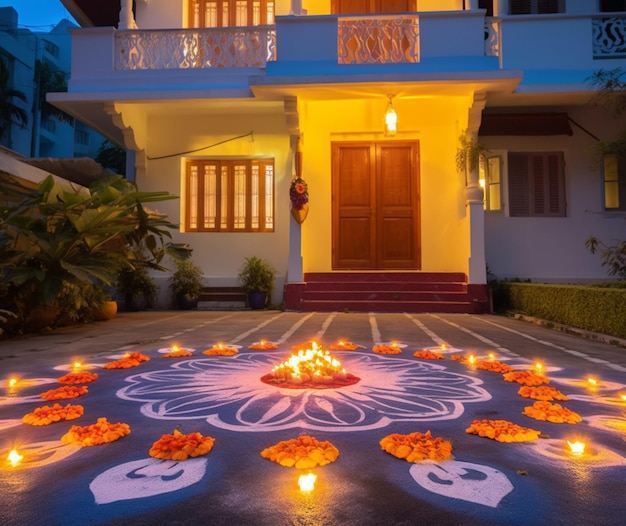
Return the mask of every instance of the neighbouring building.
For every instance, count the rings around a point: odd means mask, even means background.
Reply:
[[[600,140],[614,140],[624,125],[593,104],[595,91],[588,81],[594,71],[626,66],[626,2],[622,0],[148,0],[62,0],[82,28],[72,30],[71,76],[67,93],[50,94],[47,99],[128,150],[136,182],[142,190],[166,190],[181,197],[158,205],[180,228],[174,240],[189,243],[209,285],[234,285],[243,259],[253,255],[269,260],[279,272],[273,301],[293,310],[337,310],[483,312],[488,311],[488,272],[498,277],[550,282],[583,282],[607,278],[599,259],[584,248],[590,234],[609,240],[623,237],[626,206],[625,175],[613,161],[598,159],[592,148]],[[487,153],[479,166],[457,168],[457,152],[463,143],[483,145]],[[291,209],[290,188],[298,176],[308,184],[308,215]],[[398,120],[394,131],[386,120],[386,115]]]
[[[9,71],[8,88],[24,93],[26,101],[14,98],[12,102],[26,112],[28,119],[26,123],[14,122],[0,140],[0,144],[27,158],[56,158],[95,157],[104,138],[79,120],[62,120],[53,115],[42,114],[39,92],[42,85],[41,76],[49,72],[61,72],[69,75],[70,65],[71,41],[70,28],[76,28],[75,24],[68,20],[62,20],[49,32],[35,32],[19,26],[18,14],[13,7],[0,8],[0,56]]]

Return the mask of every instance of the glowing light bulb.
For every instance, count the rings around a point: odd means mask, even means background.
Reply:
[[[300,490],[304,492],[311,492],[314,488],[317,477],[314,473],[309,473],[305,475],[300,475],[298,482]]]
[[[14,468],[15,467],[20,464],[23,458],[23,456],[18,453],[16,449],[12,449],[14,450],[11,450],[7,457],[7,459],[11,464]]]
[[[585,443],[583,442],[578,441],[572,442],[568,440],[567,443],[569,447],[572,454],[577,455],[581,455],[584,453],[585,449]]]

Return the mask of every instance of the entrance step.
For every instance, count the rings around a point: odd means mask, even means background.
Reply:
[[[284,306],[288,309],[309,312],[313,311],[330,312],[334,311],[357,312],[409,312],[474,313],[485,312],[489,310],[486,298],[486,286],[478,288],[468,285],[465,274],[456,272],[338,272],[320,273],[305,273],[303,284],[296,284],[291,292],[287,284]]]

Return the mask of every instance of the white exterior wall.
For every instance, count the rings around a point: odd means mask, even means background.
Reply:
[[[565,170],[566,218],[542,218],[508,217],[506,188],[503,189],[502,201],[506,210],[486,212],[486,260],[490,271],[499,278],[510,278],[530,279],[536,282],[583,282],[609,279],[598,254],[592,255],[585,247],[585,240],[592,235],[610,244],[618,239],[623,239],[626,231],[626,212],[604,212],[603,207],[603,180],[602,167],[590,150],[595,141],[586,133],[573,125],[574,136],[508,137],[480,137],[481,142],[493,154],[501,152],[506,163],[506,151],[565,151]],[[620,123],[616,120],[607,122],[602,110],[590,107],[567,108],[570,117],[594,134],[605,140],[614,139]]]
[[[152,117],[148,123],[150,135],[146,153],[150,157],[157,157],[204,147],[253,131],[253,138],[248,137],[229,142],[200,152],[147,162],[146,169],[138,173],[137,184],[142,191],[168,191],[182,199],[157,203],[159,210],[167,214],[169,220],[175,223],[183,223],[185,160],[191,158],[256,158],[261,157],[274,159],[275,179],[275,232],[261,233],[194,233],[174,232],[172,241],[189,244],[193,249],[193,260],[204,270],[204,284],[211,286],[238,286],[237,275],[246,257],[257,256],[270,262],[277,269],[273,301],[280,304],[288,265],[289,192],[292,170],[288,136],[284,114],[275,112],[261,115],[229,115],[225,113],[197,118],[193,115],[172,115]],[[169,306],[170,299],[166,274],[155,275],[155,280],[161,289],[159,300],[161,306]]]

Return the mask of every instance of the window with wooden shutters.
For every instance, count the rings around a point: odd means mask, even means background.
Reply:
[[[508,153],[508,162],[509,215],[513,217],[565,217],[564,159],[562,152],[541,153]]]
[[[510,0],[510,15],[525,14],[540,14],[561,13],[565,12],[565,0]]]
[[[189,0],[189,27],[199,28],[206,27],[234,27],[264,25],[274,25],[275,5],[274,0]]]
[[[604,158],[604,208],[607,210],[626,210],[626,157],[614,155],[606,155]]]
[[[186,203],[185,232],[274,232],[274,164],[272,160],[251,160],[196,160],[187,162],[186,185]]]

